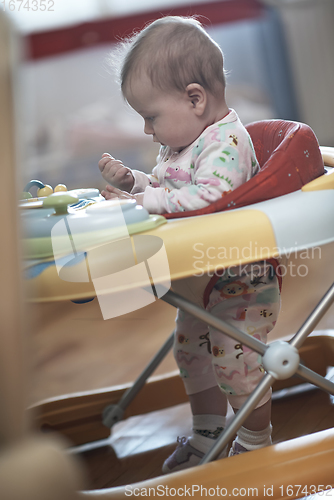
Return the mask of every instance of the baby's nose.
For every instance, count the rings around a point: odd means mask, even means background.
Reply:
[[[153,135],[154,132],[153,129],[152,125],[149,122],[145,121],[144,128],[144,133],[148,135]]]

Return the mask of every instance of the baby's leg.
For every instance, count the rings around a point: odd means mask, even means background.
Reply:
[[[255,277],[251,266],[244,268],[245,274],[236,276],[232,273],[224,275],[217,283],[210,297],[209,307],[213,315],[217,316],[246,333],[266,343],[267,335],[276,323],[279,310],[280,298],[278,282],[270,266],[256,264],[257,273]],[[261,362],[261,356],[215,329],[210,329],[210,336],[212,345],[214,373],[220,388],[227,396],[233,408],[236,412],[259,383],[264,374]],[[258,406],[246,420],[238,432],[238,436],[233,446],[232,454],[265,446],[271,443],[271,412],[271,389],[259,402]]]
[[[237,433],[237,437],[233,443],[230,451],[229,456],[235,455],[267,446],[272,443],[271,436],[272,431],[271,420],[271,398],[266,403],[259,407],[257,407],[245,421]],[[239,410],[234,408],[236,413]]]
[[[189,399],[191,407],[192,413],[194,415],[208,414],[219,415],[225,416],[227,412],[227,399],[225,395],[219,388],[215,383],[215,386],[205,390],[193,394],[189,394]]]
[[[212,370],[211,359],[211,344],[209,336],[209,327],[189,314],[178,310],[176,321],[176,333],[174,347],[174,355],[180,370],[180,374],[183,379],[190,402],[193,415],[207,413],[221,415],[225,415],[227,403],[225,395],[223,395],[218,387]],[[211,278],[208,274],[203,276],[197,276],[182,280],[173,283],[173,290],[177,293],[199,306],[203,308],[203,295],[207,285]]]
[[[225,426],[227,403],[226,396],[222,393],[217,385],[212,369],[211,358],[211,348],[208,329],[207,325],[186,313],[178,311],[176,323],[176,330],[174,348],[174,355],[189,398],[193,417],[191,437],[178,439],[179,445],[174,452],[165,462],[163,466],[163,472],[171,472],[197,465],[206,452],[211,448]]]

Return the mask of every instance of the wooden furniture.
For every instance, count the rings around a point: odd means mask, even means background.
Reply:
[[[26,323],[26,305],[24,301],[24,289],[21,276],[21,262],[17,205],[18,194],[16,178],[17,174],[18,156],[16,137],[13,74],[16,44],[11,28],[4,15],[0,11],[0,106],[1,176],[4,188],[0,199],[2,243],[0,249],[1,272],[0,311],[1,326],[0,333],[0,392],[1,396],[0,415],[0,499],[17,500],[24,498],[28,500],[74,500],[77,496],[77,490],[84,485],[81,470],[75,459],[66,455],[64,448],[64,441],[58,437],[47,437],[32,431],[31,419],[28,418],[26,396],[28,377],[29,327]]]

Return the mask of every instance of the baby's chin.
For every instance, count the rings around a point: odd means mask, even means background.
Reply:
[[[190,144],[188,145],[179,146],[171,145],[160,142],[159,142],[162,147],[169,147],[172,152],[174,153],[178,153],[182,151],[187,148]],[[159,141],[155,141],[153,142],[157,142]]]
[[[179,153],[188,147],[189,146],[183,146],[179,147],[173,147],[169,148],[173,151],[171,152]]]

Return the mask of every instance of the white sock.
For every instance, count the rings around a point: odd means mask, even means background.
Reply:
[[[189,440],[189,443],[195,448],[204,453],[206,453],[213,445],[220,434],[223,430],[226,424],[226,417],[224,416],[209,414],[205,414],[201,415],[193,415],[193,431],[192,435]]]
[[[265,429],[258,431],[253,431],[246,428],[242,427],[238,430],[237,435],[236,442],[238,443],[249,451],[271,445],[272,443],[271,435],[272,431],[272,426],[270,423]]]

